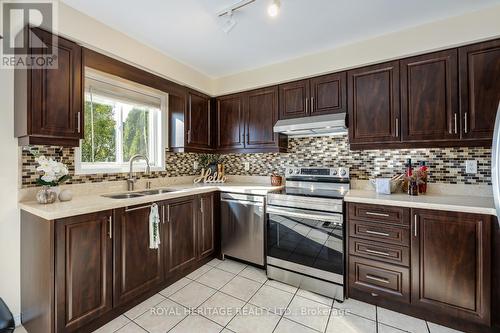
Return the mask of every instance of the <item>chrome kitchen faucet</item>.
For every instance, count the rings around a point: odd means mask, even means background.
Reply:
[[[145,156],[140,154],[135,154],[137,155],[132,156],[129,162],[129,168],[130,166],[129,173],[129,177],[127,180],[127,187],[128,191],[133,191],[134,189],[134,185],[137,180],[137,179],[133,177],[133,164],[135,160],[140,159],[144,159],[146,162],[146,168],[145,172],[148,176],[149,175],[151,174],[150,169],[149,159]]]

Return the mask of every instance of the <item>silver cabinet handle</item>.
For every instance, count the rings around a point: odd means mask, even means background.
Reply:
[[[383,217],[387,217],[391,216],[389,214],[381,213],[369,212],[364,213],[367,215],[369,215]]]
[[[384,278],[377,277],[369,274],[367,274],[366,277],[368,279],[374,280],[375,281],[384,283],[388,284],[389,282],[389,280]]]
[[[78,133],[81,133],[81,112],[78,112],[77,115],[77,127]]]
[[[395,118],[395,136],[398,137],[399,137],[399,118]]]
[[[417,237],[418,235],[418,218],[416,214],[414,216],[414,222],[415,226],[414,231],[414,236]]]
[[[171,223],[169,222],[171,222],[170,209],[170,205],[168,205],[167,208],[167,222]]]
[[[305,113],[308,114],[308,106],[309,100],[307,96],[305,99]]]
[[[314,111],[314,97],[311,97],[311,113],[315,112]]]
[[[145,205],[147,206],[143,206],[131,208],[127,208],[126,207],[125,212],[129,212],[143,209],[149,209],[153,206],[149,205]]]
[[[200,210],[202,214],[204,213],[203,206],[204,202],[203,197],[200,197]]]
[[[109,216],[108,219],[108,235],[111,240],[112,238],[112,216]]]
[[[164,225],[165,221],[165,205],[162,205],[162,222]]]
[[[464,114],[464,132],[467,133],[468,133],[468,114],[466,111]]]
[[[386,256],[390,256],[390,254],[386,252],[376,251],[378,250],[365,249],[366,252],[379,255]]]
[[[188,143],[191,143],[191,130],[188,130],[187,135],[188,139]]]
[[[454,117],[454,133],[457,134],[458,130],[457,115],[455,112]]]
[[[364,231],[368,234],[370,234],[382,236],[389,237],[390,235],[391,234],[380,232],[369,230]]]

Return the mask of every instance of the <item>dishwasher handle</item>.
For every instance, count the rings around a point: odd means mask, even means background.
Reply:
[[[250,201],[246,200],[230,199],[223,199],[225,198],[221,199],[221,202],[237,203],[238,204],[250,205],[254,206],[263,207],[263,202]]]

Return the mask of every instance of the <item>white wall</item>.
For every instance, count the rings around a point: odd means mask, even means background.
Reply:
[[[212,94],[212,79],[188,66],[152,48],[147,46],[128,36],[68,6],[59,1],[58,11],[59,13],[58,18],[59,34],[84,45],[101,52],[112,56],[178,83],[191,87],[208,94]]]
[[[341,70],[430,51],[446,48],[500,36],[500,5],[490,8],[404,30],[372,39],[348,45],[331,50],[302,57],[252,70],[220,78],[214,80],[213,91],[218,95],[245,90]]]
[[[0,164],[0,295],[11,309],[14,315],[18,315],[20,310],[20,236],[19,213],[17,207],[18,167],[18,155],[19,149],[17,145],[17,141],[14,136],[13,77],[13,70],[0,69],[0,156],[2,160]]]

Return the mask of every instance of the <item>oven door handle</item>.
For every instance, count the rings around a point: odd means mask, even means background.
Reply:
[[[343,217],[340,215],[329,215],[313,213],[304,213],[282,209],[272,207],[268,206],[267,209],[267,213],[273,214],[281,216],[284,216],[316,220],[328,222],[333,222],[342,225],[343,223]]]

